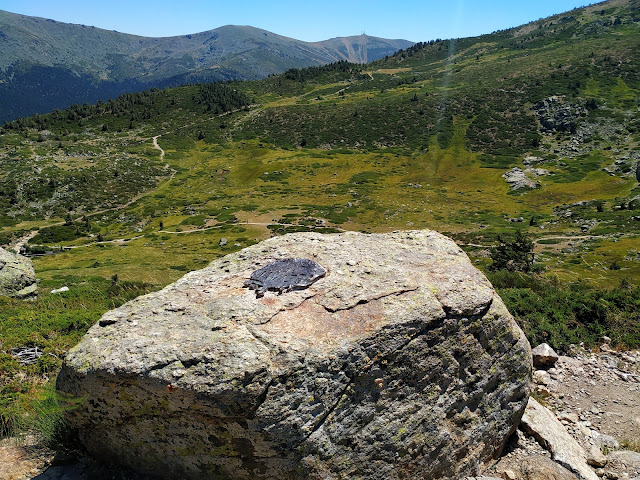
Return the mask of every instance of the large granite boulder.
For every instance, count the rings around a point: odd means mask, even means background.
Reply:
[[[475,472],[479,463],[497,454],[520,420],[529,396],[532,364],[529,344],[486,278],[474,267],[456,243],[431,230],[385,234],[293,234],[271,239],[215,261],[208,268],[188,274],[163,290],[139,298],[106,314],[68,355],[57,382],[58,390],[82,402],[67,418],[92,454],[163,478],[286,479],[371,479],[460,478]]]
[[[34,298],[37,294],[37,281],[31,260],[25,257],[12,253],[0,248],[0,296],[13,297],[23,299]]]

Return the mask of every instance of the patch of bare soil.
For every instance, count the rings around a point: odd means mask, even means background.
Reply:
[[[48,467],[54,458],[55,452],[47,448],[39,447],[35,445],[31,445],[29,440],[18,442],[13,439],[5,439],[0,444],[0,479],[5,480],[22,480],[34,478]]]

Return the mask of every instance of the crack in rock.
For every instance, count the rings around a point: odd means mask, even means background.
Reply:
[[[395,291],[387,293],[382,293],[376,296],[360,299],[357,303],[348,305],[341,307],[332,308],[323,303],[320,304],[326,311],[330,313],[334,313],[342,311],[350,310],[358,306],[367,304],[377,300],[392,296],[399,296],[405,293],[416,291],[420,288],[416,285],[415,287],[402,289]]]

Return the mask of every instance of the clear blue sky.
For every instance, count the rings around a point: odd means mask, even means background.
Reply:
[[[0,9],[27,15],[43,17],[65,22],[89,25],[111,30],[147,36],[169,36],[195,33],[230,24],[255,26],[283,35],[307,41],[316,41],[338,36],[357,35],[364,31],[369,35],[390,38],[402,38],[414,41],[426,41],[430,39],[473,36],[515,26],[591,3],[583,0],[499,0],[495,1],[481,0],[326,0],[322,1],[306,0],[154,0],[0,0]]]

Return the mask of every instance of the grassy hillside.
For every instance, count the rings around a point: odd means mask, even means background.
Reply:
[[[35,113],[44,113],[76,103],[91,102],[113,98],[120,94],[158,87],[208,81],[258,79],[296,67],[324,64],[344,60],[356,63],[381,58],[413,43],[403,40],[390,40],[366,36],[343,37],[320,42],[304,42],[248,26],[226,26],[204,32],[174,37],[153,38],[130,35],[83,25],[70,24],[0,11],[0,122]]]
[[[276,235],[294,231],[383,231],[428,227],[452,236],[468,252],[474,264],[486,271],[533,343],[544,340],[561,349],[580,341],[593,346],[604,333],[620,346],[640,345],[640,195],[638,165],[640,158],[640,1],[614,0],[516,28],[474,38],[426,42],[364,66],[345,62],[298,70],[256,81],[190,86],[132,94],[99,105],[87,105],[8,123],[0,131],[0,243],[7,245],[23,240],[28,251],[47,254],[33,257],[42,292],[39,302],[22,308],[33,321],[31,333],[25,333],[18,315],[0,313],[5,354],[29,343],[60,355],[99,313],[110,306],[109,289],[122,285],[137,291],[162,286],[224,254]],[[535,273],[491,271],[491,255],[498,243],[519,230],[535,241]],[[14,390],[21,368],[7,356],[5,370]],[[503,176],[508,173],[521,179],[522,188],[514,189]],[[58,298],[47,292],[66,284],[72,291]],[[68,321],[69,307],[87,322]],[[51,323],[38,313],[49,304]],[[92,302],[67,303],[92,293]]]

